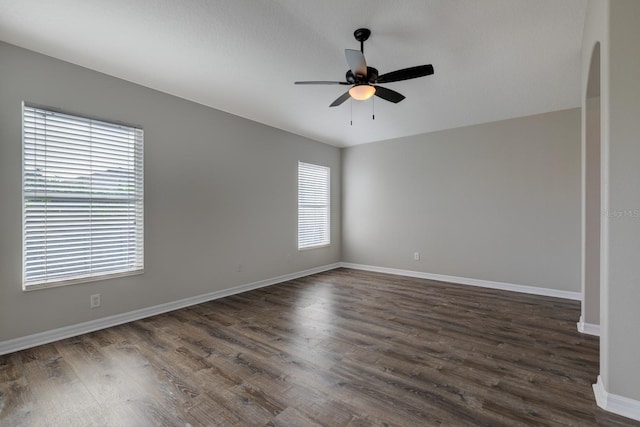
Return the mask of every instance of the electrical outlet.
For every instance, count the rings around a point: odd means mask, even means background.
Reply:
[[[99,294],[94,294],[90,296],[90,308],[97,308],[101,306],[101,295]]]
[[[414,260],[418,261],[419,259],[420,261],[420,253],[418,252],[414,252],[414,257],[413,255]]]

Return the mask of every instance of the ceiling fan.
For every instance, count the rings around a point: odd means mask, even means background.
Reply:
[[[295,84],[318,85],[352,85],[350,89],[335,100],[329,107],[339,106],[350,97],[357,100],[366,100],[375,95],[390,102],[397,103],[405,99],[403,95],[393,90],[377,85],[433,75],[434,69],[432,65],[421,65],[394,71],[380,75],[377,69],[367,66],[364,55],[364,42],[371,36],[371,31],[366,28],[359,28],[354,33],[355,39],[360,42],[360,51],[352,49],[345,49],[345,56],[350,69],[346,73],[346,81],[296,81]]]

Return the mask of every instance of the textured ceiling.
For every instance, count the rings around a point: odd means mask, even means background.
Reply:
[[[0,0],[0,40],[7,42],[285,130],[340,147],[580,106],[580,50],[587,0],[135,0]],[[367,63],[383,73],[419,64],[434,64],[435,75],[386,85],[407,97],[397,105],[376,98],[374,121],[371,117],[372,101],[348,101],[335,109],[327,106],[345,90],[345,86],[293,86],[295,80],[343,80],[347,68],[343,49],[359,47],[352,34],[358,27],[370,27],[373,36],[364,44]]]

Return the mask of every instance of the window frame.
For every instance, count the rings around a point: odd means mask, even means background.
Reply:
[[[297,247],[298,251],[303,251],[322,248],[331,246],[331,167],[303,161],[298,161],[297,176]],[[326,231],[322,241],[315,244],[309,244],[301,246],[301,208],[303,205],[301,202],[301,168],[303,165],[321,170],[326,171],[326,195],[322,196],[326,199],[326,204],[324,207],[326,210]]]
[[[23,291],[31,291],[105,280],[116,278],[143,274],[145,265],[144,214],[145,199],[144,194],[144,130],[141,126],[113,120],[107,120],[88,115],[23,101],[21,107],[21,199],[22,275],[21,282]],[[127,128],[138,136],[134,137],[132,147],[134,162],[132,168],[134,175],[134,197],[113,197],[113,201],[120,202],[130,200],[135,212],[136,225],[130,228],[135,230],[135,265],[130,269],[123,269],[119,271],[91,272],[84,274],[76,273],[72,276],[45,278],[41,280],[27,280],[27,242],[27,220],[28,210],[27,206],[29,195],[27,189],[27,170],[26,166],[27,158],[27,135],[29,128],[27,124],[26,116],[29,109],[47,114],[60,115],[66,116],[93,124]],[[57,197],[58,201],[72,200],[73,198]],[[32,144],[34,148],[39,144],[34,137]],[[90,201],[88,207],[89,212],[93,208]],[[90,235],[94,235],[95,230],[91,228]],[[36,198],[37,190],[31,198]],[[95,199],[88,193],[91,200]],[[47,218],[45,213],[42,217]],[[55,197],[48,197],[55,200]]]

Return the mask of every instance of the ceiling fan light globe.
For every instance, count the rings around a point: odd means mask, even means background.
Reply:
[[[359,100],[366,100],[370,98],[374,95],[376,91],[375,87],[368,85],[357,85],[352,87],[349,91],[350,96],[354,99]]]

